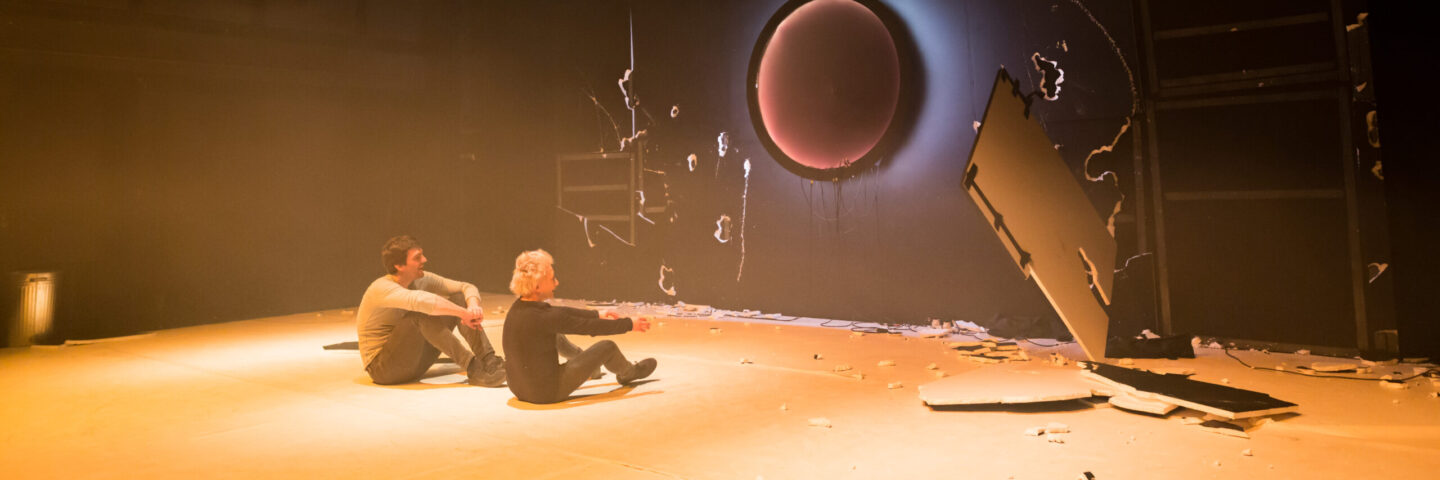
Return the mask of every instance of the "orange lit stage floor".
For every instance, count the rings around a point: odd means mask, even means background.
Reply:
[[[652,381],[621,389],[610,374],[581,388],[588,398],[543,407],[516,401],[509,391],[445,383],[454,365],[436,366],[428,383],[390,387],[376,386],[363,374],[355,351],[322,351],[322,345],[355,339],[353,312],[336,310],[169,330],[135,338],[76,346],[0,350],[0,468],[7,478],[767,478],[909,478],[1074,479],[1089,471],[1099,478],[1424,478],[1440,470],[1440,404],[1434,383],[1421,377],[1398,389],[1370,382],[1321,379],[1246,369],[1217,350],[1201,349],[1194,360],[1135,360],[1135,367],[1193,367],[1196,379],[1256,390],[1299,404],[1299,412],[1252,429],[1248,440],[1211,433],[1182,419],[1200,415],[1184,408],[1165,418],[1129,413],[1096,401],[934,411],[920,403],[916,387],[944,372],[951,375],[987,368],[947,348],[945,340],[886,335],[853,335],[849,330],[726,320],[668,319],[648,333],[611,337],[634,359],[652,355],[660,361]],[[1050,348],[1021,343],[1036,363],[1055,351],[1075,359],[1082,355],[1074,344]],[[1024,432],[1053,421],[1070,427],[1061,444]],[[1306,363],[1301,356],[1237,352],[1252,364]],[[488,295],[486,312],[509,303],[510,296]],[[495,319],[485,326],[498,347],[501,324]],[[583,346],[595,339],[574,337]]]

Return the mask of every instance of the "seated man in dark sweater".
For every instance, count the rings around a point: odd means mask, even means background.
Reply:
[[[502,336],[504,350],[509,357],[507,362],[508,386],[519,400],[534,403],[556,403],[564,400],[603,366],[616,375],[619,383],[627,385],[652,374],[657,364],[653,357],[631,364],[612,340],[601,340],[582,352],[568,341],[564,334],[605,335],[621,334],[633,330],[645,333],[650,327],[648,318],[618,318],[613,313],[601,318],[595,311],[550,305],[544,301],[553,298],[558,282],[554,276],[553,259],[545,250],[526,251],[518,256],[510,287],[511,291],[519,297],[508,312]],[[568,361],[562,365],[558,359],[563,349]]]

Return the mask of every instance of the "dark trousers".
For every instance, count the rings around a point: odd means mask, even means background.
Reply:
[[[561,373],[556,395],[551,401],[538,403],[554,403],[564,400],[603,367],[618,376],[622,376],[631,372],[634,367],[625,357],[616,344],[610,340],[600,340],[587,349],[581,350],[562,335],[557,335],[557,350],[569,360],[561,366]]]
[[[474,329],[460,325],[458,317],[449,316],[434,316],[416,312],[408,312],[390,334],[377,355],[365,369],[376,384],[387,385],[409,383],[420,379],[443,352],[474,378],[479,371],[489,372],[503,367],[503,360],[496,353],[483,329]],[[452,297],[460,305],[464,305],[465,299]],[[459,337],[455,336],[458,327]]]

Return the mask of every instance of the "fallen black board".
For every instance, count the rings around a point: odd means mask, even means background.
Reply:
[[[1175,374],[1160,374],[1087,361],[1084,366],[1094,374],[1110,381],[1132,387],[1140,391],[1184,401],[1178,404],[1189,407],[1185,403],[1195,404],[1226,413],[1232,418],[1242,418],[1262,414],[1274,414],[1292,410],[1299,405],[1277,399],[1263,393],[1192,380],[1183,375]]]

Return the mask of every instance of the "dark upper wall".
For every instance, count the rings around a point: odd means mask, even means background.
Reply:
[[[586,20],[559,34],[586,39],[560,53],[581,77],[560,79],[571,98],[594,88],[603,107],[618,120],[613,127],[587,99],[571,102],[559,119],[563,153],[619,149],[615,129],[629,136],[629,118],[616,82],[630,65],[627,5],[634,22],[634,89],[641,101],[640,128],[647,130],[646,167],[657,171],[644,176],[648,205],[661,205],[668,191],[676,221],[668,222],[669,212],[650,216],[657,224],[640,223],[634,248],[591,226],[589,247],[581,221],[557,213],[555,241],[566,295],[685,302],[853,319],[921,322],[926,317],[984,319],[996,314],[1051,315],[1043,296],[1012,264],[960,183],[974,134],[973,122],[981,119],[996,71],[1003,66],[1034,88],[1039,79],[1029,58],[1034,52],[1058,61],[1066,76],[1060,101],[1038,103],[1035,110],[1079,178],[1084,156],[1113,139],[1133,107],[1130,67],[1135,64],[1129,2],[1085,2],[1099,25],[1075,2],[886,2],[904,24],[915,47],[920,108],[903,126],[910,134],[895,152],[870,170],[848,180],[814,182],[792,174],[773,161],[757,139],[746,104],[745,75],[758,34],[782,2],[590,2],[571,13]],[[1090,172],[1120,169],[1122,185],[1129,189],[1130,139],[1124,136],[1116,153],[1097,157]],[[1122,260],[1135,253],[1133,216],[1118,218]],[[1108,212],[1117,196],[1113,186],[1091,183],[1098,211]],[[712,236],[722,213],[734,220],[735,238],[723,245]],[[1152,326],[1144,307],[1128,313],[1135,330]],[[720,159],[715,138],[728,131],[732,150]],[[675,298],[661,292],[661,266],[676,290]],[[689,172],[685,158],[694,153],[700,168]],[[743,163],[748,158],[751,166],[747,187]],[[1124,63],[1101,27],[1124,53]]]
[[[58,270],[62,273],[57,310],[58,338],[79,338],[354,305],[367,282],[383,273],[375,255],[384,239],[398,233],[413,233],[427,245],[436,272],[474,280],[488,290],[503,288],[505,276],[480,274],[505,267],[507,252],[545,235],[545,228],[496,232],[510,213],[500,205],[508,195],[505,166],[532,159],[544,140],[545,109],[514,91],[542,91],[547,67],[523,53],[497,47],[512,41],[535,42],[539,17],[504,15],[507,5],[444,1],[409,3],[349,0],[301,2],[94,1],[0,3],[6,26],[0,40],[0,271]]]

